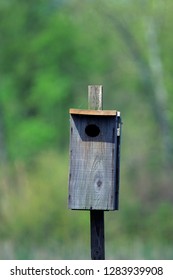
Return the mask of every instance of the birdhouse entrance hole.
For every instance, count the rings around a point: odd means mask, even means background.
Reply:
[[[94,124],[91,124],[87,125],[85,129],[85,134],[86,132],[87,136],[92,137],[96,137],[100,134],[100,130],[98,126]]]

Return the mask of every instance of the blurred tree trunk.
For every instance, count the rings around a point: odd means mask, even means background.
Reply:
[[[5,165],[7,162],[7,151],[5,143],[5,133],[4,118],[3,112],[1,104],[0,105],[0,165]]]
[[[151,76],[151,80],[153,89],[154,99],[153,106],[160,129],[162,139],[162,143],[164,154],[164,158],[166,165],[171,166],[173,162],[172,155],[173,149],[172,145],[171,132],[171,124],[168,117],[168,95],[164,80],[164,73],[162,61],[160,55],[159,47],[158,38],[157,32],[154,20],[151,18],[146,18],[146,31],[148,47],[149,60],[149,65]]]
[[[162,147],[163,151],[163,156],[162,156],[165,166],[171,168],[173,161],[173,148],[171,136],[171,124],[168,117],[168,111],[167,113],[168,103],[167,96],[168,96],[166,88],[164,81],[163,68],[162,61],[159,52],[159,46],[157,38],[157,34],[153,19],[148,20],[148,18],[145,19],[146,29],[147,48],[148,54],[148,61],[144,57],[143,50],[141,50],[132,33],[129,26],[125,24],[118,19],[115,18],[113,19],[116,29],[125,43],[128,47],[135,64],[137,65],[139,76],[144,90],[152,109],[157,123],[161,134]]]
[[[7,163],[8,163],[8,158],[7,145],[5,139],[5,131],[4,116],[2,108],[3,108],[1,103],[0,106],[0,176],[1,174],[0,180],[1,178],[0,185],[0,196],[1,210],[2,212],[2,208],[6,200],[5,201],[5,196],[6,196],[8,192],[8,188],[10,185],[11,180],[9,175]]]

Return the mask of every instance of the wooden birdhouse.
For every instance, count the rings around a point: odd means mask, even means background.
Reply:
[[[69,192],[68,205],[70,209],[103,210],[118,210],[119,177],[120,147],[120,133],[121,121],[119,112],[112,110],[88,110],[70,109],[70,161],[69,184]]]

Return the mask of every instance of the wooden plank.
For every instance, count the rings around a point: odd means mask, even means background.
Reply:
[[[90,115],[103,116],[115,116],[117,115],[117,111],[115,110],[89,110],[75,109],[71,108],[69,111],[70,114],[86,115]]]
[[[118,210],[119,208],[119,193],[120,177],[120,151],[121,135],[121,120],[120,113],[117,117],[117,135],[116,156],[116,185],[115,202],[115,210]]]
[[[103,108],[103,86],[101,85],[89,85],[88,88],[88,109],[97,110],[102,110]]]
[[[116,168],[115,155],[116,129],[117,125],[116,120],[116,116],[112,116],[108,118],[103,118],[99,116],[70,115],[71,133],[71,157],[70,168],[69,191],[69,208],[74,209],[79,209],[110,210],[114,210],[115,204],[115,176]],[[88,127],[88,122],[99,128],[99,134],[94,137],[87,136],[86,132],[86,127]]]

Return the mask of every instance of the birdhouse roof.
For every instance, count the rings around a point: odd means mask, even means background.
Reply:
[[[89,115],[104,116],[120,116],[120,112],[115,110],[88,110],[84,109],[86,110],[80,109],[70,109],[69,112],[70,114],[83,115]]]

